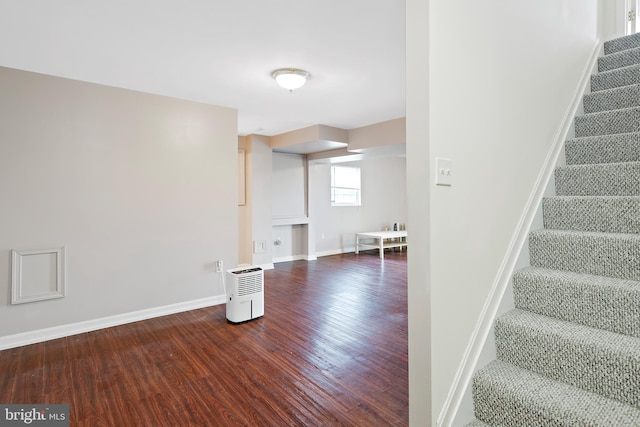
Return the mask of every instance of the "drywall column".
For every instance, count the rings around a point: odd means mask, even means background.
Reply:
[[[407,217],[410,224],[410,249],[408,253],[408,324],[409,358],[409,398],[410,426],[427,426],[436,425],[432,422],[431,357],[431,285],[430,280],[431,250],[430,237],[431,233],[429,195],[430,191],[429,126],[429,83],[430,79],[429,58],[429,2],[418,0],[406,0],[406,48],[407,52],[406,75],[406,97],[407,113],[406,117]]]
[[[245,142],[251,145],[249,159],[250,175],[246,178],[251,181],[251,212],[252,234],[252,265],[260,266],[266,269],[273,268],[272,257],[272,160],[272,150],[270,146],[268,137],[259,135],[248,135]]]
[[[316,185],[316,171],[313,166],[313,162],[309,161],[307,157],[306,165],[307,181],[307,209],[308,223],[306,229],[306,239],[305,244],[306,252],[305,256],[308,261],[317,260],[316,239],[316,231],[317,227],[315,222],[316,218],[314,215],[315,203],[314,198]]]
[[[238,232],[239,248],[239,264],[250,264],[253,262],[252,255],[252,232],[253,228],[252,219],[252,208],[253,204],[252,199],[251,161],[252,157],[251,152],[251,139],[244,136],[238,136],[238,149],[244,151],[238,155],[244,154],[244,170],[239,170],[239,173],[244,174],[244,203],[238,205],[239,217],[239,228]]]

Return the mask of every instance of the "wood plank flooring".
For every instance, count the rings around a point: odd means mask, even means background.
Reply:
[[[313,262],[299,261],[276,264],[276,269],[265,271],[265,317],[234,326],[226,321],[224,305],[138,322],[0,352],[0,403],[69,403],[71,426],[408,426],[408,373],[406,252],[389,252],[382,262],[374,250],[360,253],[323,257]]]

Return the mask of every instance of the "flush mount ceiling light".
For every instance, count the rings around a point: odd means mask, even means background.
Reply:
[[[272,76],[280,86],[292,92],[296,89],[302,87],[311,76],[308,72],[303,70],[292,68],[282,68],[276,70],[272,72]]]

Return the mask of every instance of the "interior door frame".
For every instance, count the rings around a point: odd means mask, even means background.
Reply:
[[[636,34],[634,33],[640,32],[639,14],[640,8],[640,0],[626,0],[625,3],[624,20],[625,18],[625,35]],[[633,15],[633,20],[630,19],[631,15]]]

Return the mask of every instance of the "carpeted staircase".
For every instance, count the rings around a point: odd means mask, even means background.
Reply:
[[[473,394],[476,419],[468,426],[640,426],[640,33],[604,43],[605,55],[598,60],[598,73],[591,76],[591,93],[584,97],[584,115],[575,119],[576,138],[566,141],[566,166],[557,169],[555,175],[556,196],[543,200],[544,229],[531,232],[529,240],[531,266],[516,272],[513,279],[515,309],[499,317],[495,323],[497,360],[478,371],[473,380]]]

